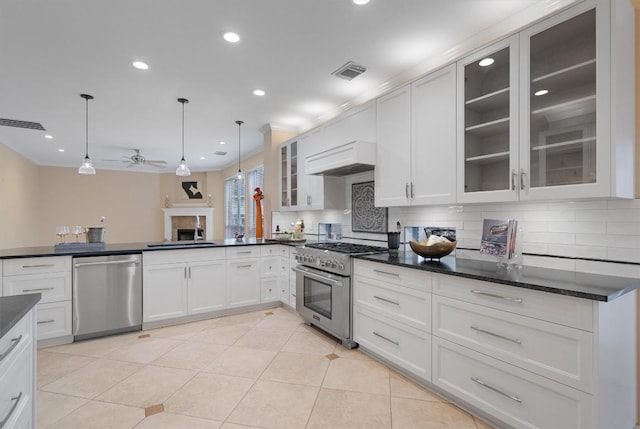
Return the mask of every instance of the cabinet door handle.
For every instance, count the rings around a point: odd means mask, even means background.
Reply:
[[[188,278],[190,279],[192,275],[191,266],[189,266],[188,269]]]
[[[471,293],[484,296],[500,299],[516,303],[523,303],[523,300],[519,298],[516,298],[489,293],[478,290],[471,290]]]
[[[376,273],[383,275],[393,276],[394,277],[398,277],[399,279],[400,275],[396,273],[394,273],[388,272],[375,269],[373,271]]]
[[[486,330],[474,325],[471,325],[470,328],[478,332],[486,334],[505,340],[521,345],[522,343],[521,339],[516,338],[512,338]]]
[[[374,295],[374,298],[379,300],[382,301],[399,306],[400,306],[400,303],[394,301],[381,297]]]
[[[516,170],[512,170],[511,175],[511,190],[515,190],[517,189],[516,178],[517,174]]]
[[[415,197],[414,188],[414,184],[415,183],[411,182],[410,191],[410,195],[412,199]]]
[[[48,291],[56,289],[53,287],[48,287],[46,288],[39,288],[27,289],[23,289],[23,292],[31,292]]]
[[[470,377],[471,380],[480,385],[490,390],[506,397],[516,402],[520,403],[524,402],[519,397],[508,394],[494,387],[475,377]]]
[[[409,197],[409,184],[410,183],[406,182],[405,187],[405,193],[407,200]]]
[[[240,251],[236,253],[240,254],[250,254],[253,252],[251,251]]]
[[[11,339],[11,343],[12,343],[6,351],[0,354],[0,362],[6,358],[20,342],[23,336],[22,333],[19,337]]]
[[[525,188],[525,174],[526,174],[524,169],[521,169],[520,172],[520,186],[521,190],[524,190]]]
[[[50,320],[39,321],[37,322],[38,326],[40,324],[46,324],[55,322],[55,320],[53,319],[48,319]]]
[[[373,334],[378,337],[397,346],[399,346],[399,342],[393,340],[389,338],[374,331]]]
[[[7,415],[1,420],[0,421],[0,428],[3,428],[9,420],[14,412],[16,408],[19,403],[23,393],[21,392],[16,396],[11,398],[11,401],[13,401],[13,404],[10,409]]]
[[[240,265],[239,264],[238,269],[244,269],[251,268],[251,265]]]
[[[54,264],[33,264],[31,265],[23,265],[22,268],[38,268],[53,267],[56,265]]]

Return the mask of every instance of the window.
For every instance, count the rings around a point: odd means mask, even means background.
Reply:
[[[260,187],[264,192],[264,169],[262,165],[249,171],[247,176],[248,176],[249,189],[248,190],[250,195],[249,202],[250,200],[249,221],[249,237],[256,237],[256,204],[253,198],[255,188]],[[264,206],[263,209],[262,216],[263,234],[264,236]]]
[[[225,238],[235,238],[235,233],[244,233],[245,223],[245,197],[244,180],[238,180],[235,176],[225,180]]]

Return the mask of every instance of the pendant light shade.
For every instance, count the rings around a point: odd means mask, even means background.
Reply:
[[[90,95],[86,94],[79,94],[85,100],[86,104],[86,147],[85,157],[81,165],[78,170],[78,173],[84,175],[95,175],[96,173],[95,169],[90,158],[88,154],[88,104],[89,100],[93,99],[94,97]]]
[[[244,179],[244,175],[241,169],[240,162],[240,145],[241,141],[240,134],[240,130],[241,126],[244,122],[240,120],[235,121],[235,122],[238,126],[238,171],[236,177],[237,180],[239,181]]]
[[[182,156],[180,164],[176,170],[176,176],[190,176],[191,172],[187,165],[184,155],[184,105],[190,101],[184,98],[179,98],[176,100],[182,104]]]

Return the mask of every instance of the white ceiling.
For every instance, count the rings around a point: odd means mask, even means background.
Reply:
[[[262,127],[269,123],[273,129],[305,130],[340,111],[342,104],[353,105],[380,94],[385,86],[416,77],[416,73],[460,47],[499,22],[516,25],[563,6],[573,0],[372,0],[367,6],[357,6],[346,0],[0,0],[0,118],[40,122],[47,132],[0,126],[0,142],[41,165],[78,167],[85,153],[85,102],[78,94],[87,92],[96,98],[89,102],[89,153],[97,169],[121,169],[124,163],[103,161],[133,154],[136,147],[148,158],[168,161],[166,172],[175,169],[181,156],[181,106],[176,99],[183,96],[191,101],[185,107],[185,157],[192,171],[217,170],[238,162],[238,130],[235,120],[243,120],[241,143],[243,158],[262,150]],[[368,68],[367,72],[349,82],[329,74],[350,59]],[[225,31],[238,32],[242,41],[232,45],[221,38]],[[131,67],[132,60],[144,60],[151,68],[145,72]],[[257,97],[251,93],[257,87],[266,91],[266,97]],[[229,152],[224,156],[213,155],[218,149]],[[157,171],[147,166],[140,170]]]

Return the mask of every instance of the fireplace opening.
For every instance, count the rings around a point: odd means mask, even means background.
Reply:
[[[195,239],[194,235],[195,231],[195,229],[191,228],[193,229],[177,229],[177,240],[180,241],[194,240]],[[203,227],[198,229],[199,235],[200,237],[204,237],[204,231]]]

